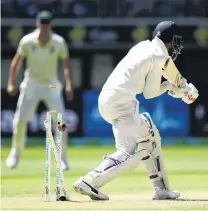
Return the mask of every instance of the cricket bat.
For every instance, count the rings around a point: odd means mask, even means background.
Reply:
[[[164,69],[164,71],[168,80],[173,84],[175,88],[181,89],[182,88],[186,85],[186,81],[184,77],[181,74],[175,65],[171,57],[170,56],[166,63]]]

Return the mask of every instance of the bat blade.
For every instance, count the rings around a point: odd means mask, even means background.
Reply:
[[[185,79],[181,74],[175,65],[172,59],[173,58],[169,58],[169,59],[164,69],[167,79],[177,88],[179,89],[185,86],[186,81]]]

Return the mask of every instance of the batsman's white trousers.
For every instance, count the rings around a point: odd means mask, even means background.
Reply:
[[[41,84],[35,81],[31,80],[24,80],[20,86],[20,93],[14,118],[14,125],[18,123],[19,121],[24,122],[28,122],[34,114],[40,101],[43,101],[50,110],[57,110],[63,113],[64,109],[64,103],[61,92],[63,90],[59,81],[55,81],[51,84],[56,85],[60,88],[58,89],[51,89],[47,87],[49,86],[45,84]]]
[[[134,154],[137,143],[137,139],[148,136],[150,134],[148,126],[140,115],[139,112],[139,103],[136,99],[134,100],[133,98],[128,100],[124,98],[118,94],[114,95],[116,91],[111,91],[102,91],[99,97],[98,103],[99,111],[102,117],[108,122],[112,125],[113,132],[115,139],[116,147],[118,150],[126,152],[130,154]]]

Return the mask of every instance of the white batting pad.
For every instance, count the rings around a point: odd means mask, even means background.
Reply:
[[[141,160],[140,157],[139,152],[137,152],[133,155],[130,155],[126,160],[122,161],[116,160],[117,159],[112,156],[114,155],[107,156],[105,157],[103,162],[105,169],[98,171],[99,169],[99,167],[93,171],[88,174],[88,176],[86,176],[86,178],[90,175],[91,178],[93,178],[91,182],[91,183],[94,187],[98,188],[102,186],[112,180],[124,173],[125,173],[135,168],[139,165]],[[105,160],[109,160],[109,162],[107,164],[109,166],[106,166],[106,163],[104,165]],[[126,158],[126,154],[124,152],[123,154]],[[100,166],[101,168],[102,166],[102,162]],[[118,151],[113,154],[115,155]]]
[[[144,158],[146,157],[148,159],[143,159],[143,162],[149,174],[151,180],[152,179],[154,181],[160,178],[162,179],[166,189],[168,190],[170,189],[167,172],[166,171],[163,159],[163,156],[161,146],[161,138],[158,130],[154,124],[151,118],[150,114],[145,112],[145,113],[140,114],[146,119],[148,125],[150,126],[150,130],[152,130],[152,138],[148,140],[145,141],[147,142],[140,142],[139,145],[138,144],[140,150],[143,150]]]

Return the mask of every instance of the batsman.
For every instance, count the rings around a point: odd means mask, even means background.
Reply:
[[[139,103],[136,99],[136,94],[143,94],[146,99],[153,98],[161,95],[167,91],[169,95],[176,98],[180,98],[187,104],[193,103],[199,95],[197,90],[193,84],[189,83],[180,73],[174,63],[174,61],[181,52],[182,48],[182,38],[179,26],[175,23],[171,21],[165,21],[158,24],[153,33],[153,39],[149,40],[143,41],[132,47],[125,57],[120,61],[105,83],[100,94],[98,102],[99,111],[103,118],[111,124],[115,140],[116,151],[109,155],[105,155],[102,163],[97,167],[86,175],[75,182],[74,189],[81,194],[87,195],[94,200],[109,200],[108,196],[100,192],[99,188],[120,175],[135,168],[142,162],[146,168],[149,178],[153,185],[153,200],[171,199],[175,199],[179,197],[180,193],[171,189],[169,183],[164,163],[161,146],[161,137],[149,113],[139,113]],[[161,82],[163,76],[167,81]]]

